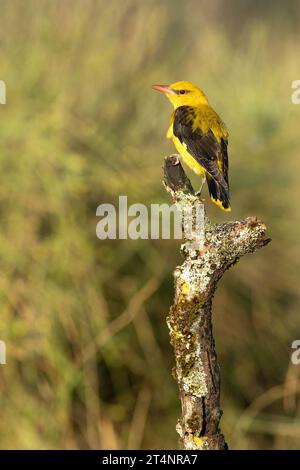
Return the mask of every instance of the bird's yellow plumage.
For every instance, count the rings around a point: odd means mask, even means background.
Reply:
[[[172,139],[177,150],[182,157],[184,162],[196,173],[205,177],[207,182],[212,201],[225,211],[231,211],[229,200],[230,198],[229,190],[228,173],[228,158],[227,151],[228,133],[224,123],[218,115],[209,104],[207,99],[203,92],[196,86],[186,81],[182,81],[169,85],[153,85],[154,89],[164,92],[174,106],[174,110],[171,116],[170,126],[167,133],[167,138]]]

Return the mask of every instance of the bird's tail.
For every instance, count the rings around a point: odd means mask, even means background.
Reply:
[[[206,173],[206,178],[211,200],[223,210],[226,211],[231,211],[229,190],[225,188],[215,181],[210,175]]]

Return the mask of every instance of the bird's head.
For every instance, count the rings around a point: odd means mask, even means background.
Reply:
[[[197,106],[202,104],[208,104],[207,98],[204,94],[198,87],[191,83],[186,81],[179,81],[169,85],[153,85],[152,88],[157,91],[163,92],[168,98],[171,102],[175,109],[181,106]]]

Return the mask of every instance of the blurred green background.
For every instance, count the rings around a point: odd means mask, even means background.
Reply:
[[[171,376],[173,357],[165,321],[173,294],[172,270],[180,261],[179,240],[99,241],[96,236],[96,207],[105,201],[117,204],[119,195],[128,195],[129,203],[153,203],[170,202],[161,184],[163,156],[174,151],[171,143],[165,139],[171,107],[164,97],[151,91],[150,84],[188,80],[200,85],[230,130],[230,170],[233,212],[229,215],[218,210],[207,200],[208,215],[216,222],[252,215],[260,216],[268,226],[273,244],[242,261],[224,276],[214,299],[214,330],[222,377],[222,428],[231,448],[275,449],[300,448],[300,405],[297,395],[300,389],[299,367],[291,365],[291,342],[300,337],[299,138],[300,106],[291,104],[291,82],[300,78],[299,41],[300,1],[271,1],[121,0],[1,0],[0,60],[1,76],[7,87],[7,104],[0,107],[0,338],[7,344],[7,365],[0,366],[0,448],[40,448],[165,449],[179,446],[175,426],[180,410],[176,383]]]

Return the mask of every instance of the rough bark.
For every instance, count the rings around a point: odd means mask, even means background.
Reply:
[[[222,450],[227,449],[226,441],[219,427],[222,411],[220,404],[220,372],[216,354],[212,328],[212,300],[218,283],[224,272],[244,255],[264,246],[271,241],[266,235],[266,226],[254,217],[249,217],[239,221],[213,225],[205,215],[203,202],[199,196],[195,194],[191,184],[184,171],[177,156],[172,155],[164,159],[164,186],[183,215],[184,240],[181,248],[184,258],[183,264],[174,270],[175,286],[175,298],[167,319],[171,340],[175,354],[175,362],[174,375],[178,383],[181,402],[182,414],[176,428],[179,434],[184,448],[196,450]]]

